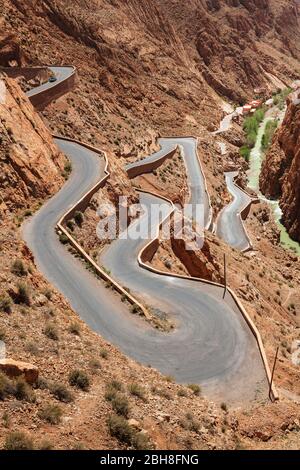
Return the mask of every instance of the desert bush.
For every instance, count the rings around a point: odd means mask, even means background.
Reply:
[[[46,440],[44,440],[39,444],[38,449],[42,451],[48,451],[53,449],[53,445],[50,441]]]
[[[17,432],[19,431],[15,432],[12,432],[7,435],[5,440],[4,449],[12,451],[17,450],[33,450],[34,448],[33,442],[31,438],[23,432]]]
[[[108,357],[108,351],[106,349],[102,348],[100,351],[100,357],[104,358],[102,359],[107,359]]]
[[[133,435],[132,439],[132,443],[133,447],[137,450],[152,450],[153,448],[149,439],[146,435],[140,432],[134,432]]]
[[[131,445],[134,433],[134,431],[133,427],[129,425],[127,421],[124,417],[113,414],[113,415],[109,416],[107,424],[108,424],[109,431],[112,436],[117,438],[119,441],[128,445]]]
[[[22,260],[18,259],[14,261],[11,268],[11,272],[16,275],[21,277],[22,276],[26,276],[27,274],[27,270]]]
[[[127,421],[124,417],[114,414],[109,417],[107,422],[109,431],[111,435],[116,438],[122,443],[128,446],[133,446],[137,450],[151,450],[152,446],[148,438],[145,434],[136,431],[136,429],[129,425]]]
[[[0,297],[0,311],[2,311],[6,313],[11,313],[12,301],[11,297],[6,294],[1,296]]]
[[[142,310],[141,309],[137,304],[133,304],[130,309],[130,310],[132,314],[136,314],[140,315],[142,314]]]
[[[70,333],[71,333],[75,335],[80,336],[80,325],[77,323],[72,323],[69,328]]]
[[[90,369],[94,370],[92,371],[96,371],[100,369],[101,369],[101,365],[99,361],[96,359],[94,358],[89,361],[89,365]]]
[[[50,385],[48,381],[48,380],[41,376],[39,376],[37,381],[35,385],[36,388],[42,390],[50,390]]]
[[[82,212],[78,211],[76,211],[74,215],[74,219],[77,225],[80,226],[82,225],[84,218]]]
[[[43,293],[48,300],[51,300],[52,296],[52,292],[51,289],[47,288],[43,290]]]
[[[40,353],[38,346],[33,342],[27,342],[25,346],[25,350],[31,354],[36,356],[39,355],[39,351]]]
[[[227,404],[224,402],[222,402],[220,406],[223,411],[227,412],[228,410]]]
[[[193,391],[194,395],[199,396],[201,392],[201,387],[197,384],[189,384],[188,387],[190,389]]]
[[[51,384],[50,389],[51,392],[54,397],[58,400],[65,403],[69,403],[73,401],[73,396],[69,389],[63,384],[61,383],[56,382],[56,383]]]
[[[3,400],[8,397],[14,393],[14,386],[12,382],[4,373],[0,372],[0,400]]]
[[[14,395],[17,399],[21,401],[34,402],[35,400],[35,395],[32,389],[23,378],[19,377],[16,381],[14,385]]]
[[[170,260],[166,260],[164,263],[166,268],[169,269],[173,268],[172,267],[172,262]]]
[[[51,424],[55,425],[60,423],[62,415],[62,411],[60,407],[57,405],[50,405],[52,404],[44,406],[40,411],[39,410],[38,416],[43,420]]]
[[[61,233],[59,236],[59,240],[63,245],[64,243],[64,245],[68,243],[69,240],[66,234],[65,233]]]
[[[70,385],[75,387],[84,391],[88,391],[88,390],[90,386],[90,380],[87,374],[83,371],[77,369],[72,371],[69,376],[69,381]]]
[[[131,395],[135,396],[143,400],[145,400],[145,389],[141,386],[139,384],[133,383],[131,384],[130,384],[128,388]]]
[[[195,419],[191,413],[186,413],[185,418],[180,421],[181,426],[185,429],[190,431],[197,432],[195,433],[199,432],[200,426],[200,425],[199,421],[195,420]]]
[[[69,160],[68,162],[66,162],[64,166],[64,170],[67,175],[71,173],[72,169],[72,164]]]
[[[69,220],[66,224],[67,228],[71,231],[74,231],[74,222],[71,220]]]
[[[112,406],[115,412],[119,415],[121,415],[127,418],[129,414],[129,404],[128,400],[125,395],[118,392],[117,392],[114,397],[111,401]]]
[[[105,398],[108,401],[112,401],[115,397],[117,393],[123,390],[123,385],[119,382],[116,380],[112,380],[111,382],[106,385]]]
[[[186,390],[182,388],[178,390],[177,395],[180,397],[187,397],[188,395]]]
[[[57,329],[54,325],[50,324],[48,324],[45,326],[44,333],[49,339],[56,341],[60,338],[59,337]]]
[[[17,286],[18,291],[17,293],[16,302],[22,304],[29,306],[31,305],[31,300],[30,291],[27,285],[23,283],[19,283]]]

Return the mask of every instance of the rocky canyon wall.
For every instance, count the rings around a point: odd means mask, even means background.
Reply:
[[[292,238],[300,241],[300,99],[292,95],[288,100],[288,106],[285,118],[282,125],[275,135],[270,149],[263,164],[260,181],[260,186],[263,193],[269,198],[280,199],[280,203],[283,213],[283,222]]]

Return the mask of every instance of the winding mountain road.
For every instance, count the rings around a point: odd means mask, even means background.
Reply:
[[[225,178],[228,190],[233,197],[231,203],[224,207],[217,219],[215,232],[217,236],[225,241],[229,245],[241,251],[246,251],[252,246],[248,236],[240,213],[252,202],[252,198],[236,185],[234,181],[239,172],[237,171],[225,173]]]
[[[181,150],[187,172],[187,178],[190,194],[189,201],[193,206],[192,210],[194,211],[196,205],[202,205],[203,211],[203,219],[204,227],[208,229],[210,228],[212,221],[212,211],[211,207],[205,179],[198,156],[197,149],[197,139],[193,137],[171,137],[169,138],[162,138],[158,139],[161,149],[157,152],[141,160],[128,165],[124,168],[128,171],[134,168],[136,169],[140,167],[141,169],[149,163],[158,162],[164,158],[164,156],[179,147]]]
[[[62,67],[52,66],[54,67],[48,67],[51,71],[53,75],[56,79],[56,81],[52,82],[49,81],[28,91],[26,94],[29,98],[39,94],[46,90],[56,87],[60,82],[62,82],[70,77],[75,72],[74,67],[70,66],[66,66]]]
[[[143,235],[146,230],[149,214],[144,214],[128,227],[129,238],[122,236],[111,244],[102,254],[101,263],[111,270],[111,275],[144,299],[147,304],[159,308],[170,315],[177,326],[172,333],[164,333],[154,329],[143,320],[129,313],[127,308],[112,291],[106,289],[103,283],[99,281],[61,245],[55,232],[57,220],[104,175],[104,161],[95,153],[83,146],[66,140],[56,140],[57,145],[71,159],[73,170],[69,179],[62,189],[37,212],[26,224],[23,230],[24,238],[34,255],[38,268],[64,295],[83,320],[93,329],[122,350],[125,354],[145,364],[150,364],[166,374],[172,375],[180,383],[200,383],[205,394],[216,400],[245,404],[258,398],[266,400],[268,392],[267,379],[262,359],[255,339],[231,294],[227,291],[223,299],[223,287],[193,280],[161,275],[145,270],[138,265],[137,258],[139,251],[149,241]],[[200,164],[190,158],[186,158],[189,180],[195,196],[204,198],[207,193],[202,181],[194,180],[193,166]],[[165,215],[172,209],[158,197],[141,193],[141,202],[147,206],[158,203]],[[187,156],[195,151],[195,143],[186,138],[180,144]],[[207,199],[207,222],[209,222],[209,199]],[[169,141],[170,146],[176,143]]]

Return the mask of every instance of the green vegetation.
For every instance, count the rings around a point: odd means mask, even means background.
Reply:
[[[145,389],[141,386],[139,384],[133,383],[129,385],[128,389],[131,394],[132,395],[137,397],[145,401]]]
[[[59,236],[59,240],[63,245],[64,243],[64,245],[68,243],[69,240],[66,234],[65,233],[61,233]]]
[[[59,339],[58,331],[57,330],[55,326],[51,324],[47,324],[44,330],[44,334],[50,339],[56,341]]]
[[[13,451],[14,450],[33,450],[33,447],[34,448],[32,439],[29,436],[22,432],[12,432],[7,435],[5,440],[4,449],[7,450]]]
[[[80,336],[80,325],[77,323],[72,323],[69,328],[70,333],[71,333],[77,336]]]
[[[16,303],[23,304],[30,306],[31,304],[31,300],[30,293],[29,289],[27,285],[23,283],[19,283],[17,287],[18,289],[17,297],[16,299]]]
[[[14,395],[17,399],[17,400],[29,402],[35,402],[35,395],[32,389],[23,378],[19,378],[15,383]]]
[[[273,94],[273,102],[275,106],[279,106],[277,107],[281,110],[284,108],[287,96],[291,93],[292,89],[288,87],[282,90],[276,90],[278,91]]]
[[[12,300],[11,297],[6,294],[5,294],[1,296],[0,297],[0,311],[2,311],[6,313],[11,313]]]
[[[100,357],[104,359],[107,359],[108,357],[108,351],[106,349],[102,348],[101,350],[100,348]]]
[[[14,274],[21,277],[22,276],[26,276],[27,274],[27,270],[22,260],[18,259],[16,260],[15,260],[12,266],[11,271]]]
[[[250,157],[251,150],[247,145],[243,145],[240,149],[239,151],[241,156],[248,162]]]
[[[263,120],[265,115],[265,108],[263,107],[258,109],[250,116],[246,118],[243,125],[243,129],[246,135],[246,141],[244,145],[240,149],[240,153],[247,162],[249,159],[251,150],[255,145],[260,124]]]
[[[55,425],[60,423],[62,415],[62,411],[60,407],[57,405],[47,405],[39,411],[38,416],[43,420],[51,424]]]
[[[35,395],[32,389],[23,378],[19,378],[16,380],[9,379],[6,375],[0,372],[0,402],[10,397],[14,397],[20,401],[25,401],[31,403],[35,401]]]
[[[83,214],[82,212],[78,211],[76,211],[74,215],[74,219],[77,225],[81,227],[82,224],[84,219]]]
[[[129,425],[126,419],[121,416],[115,415],[111,415],[108,419],[107,423],[109,431],[112,436],[116,438],[122,443],[126,444],[133,447],[137,450],[148,450],[152,447],[150,442],[147,436],[137,431],[133,426]]]
[[[201,387],[199,385],[195,384],[190,384],[189,383],[188,388],[191,389],[194,394],[194,395],[199,396],[201,392]]]
[[[262,138],[262,148],[265,152],[267,150],[270,145],[272,141],[273,136],[278,126],[278,120],[269,120],[266,125],[265,132]]]
[[[113,409],[118,415],[122,415],[126,418],[128,418],[130,407],[129,409],[129,404],[128,400],[125,395],[119,392],[117,392],[112,400],[111,399],[111,404]]]
[[[58,400],[65,403],[69,403],[73,401],[73,396],[72,394],[64,384],[59,383],[55,383],[50,386],[50,390],[53,396]]]
[[[79,370],[75,370],[70,373],[69,377],[69,381],[70,385],[75,387],[84,391],[88,391],[90,386],[90,380],[88,376],[84,371]]]

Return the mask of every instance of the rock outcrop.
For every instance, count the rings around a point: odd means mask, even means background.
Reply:
[[[283,222],[292,238],[296,240],[300,241],[300,101],[294,93],[288,100],[288,106],[285,118],[280,128],[275,135],[270,149],[263,164],[260,180],[260,186],[261,190],[268,198],[279,199],[283,214]]]
[[[0,359],[0,371],[4,372],[7,376],[11,378],[15,378],[23,376],[26,381],[30,384],[36,383],[38,379],[39,373],[38,368],[32,364],[14,360],[12,359]]]
[[[5,211],[11,211],[26,207],[30,202],[30,197],[41,198],[47,196],[58,189],[63,180],[62,175],[65,158],[59,151],[53,141],[51,135],[25,95],[15,81],[4,77],[2,81],[5,87],[5,100],[0,105],[0,190],[1,194],[0,207],[0,220]]]

